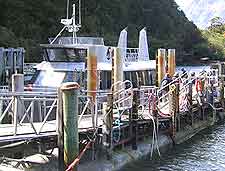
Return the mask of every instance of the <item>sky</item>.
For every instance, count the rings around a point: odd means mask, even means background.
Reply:
[[[203,29],[209,26],[210,24],[210,20],[215,17],[220,17],[224,19],[225,19],[225,0],[175,0],[180,7],[185,13],[188,19],[194,22],[199,28]]]

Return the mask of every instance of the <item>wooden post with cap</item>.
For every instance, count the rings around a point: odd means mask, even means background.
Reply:
[[[79,144],[78,125],[78,103],[79,87],[80,87],[78,83],[74,82],[70,82],[62,84],[61,88],[62,96],[63,112],[64,138],[64,163],[66,167],[73,162],[74,158],[78,156],[79,152]],[[77,171],[77,170],[76,166],[75,168],[74,166],[73,171]]]

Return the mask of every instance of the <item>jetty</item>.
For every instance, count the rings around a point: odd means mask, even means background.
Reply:
[[[72,18],[62,19],[63,28],[55,38],[50,39],[50,43],[41,45],[44,51],[43,62],[34,66],[34,72],[32,79],[26,80],[24,73],[24,48],[8,49],[0,48],[0,77],[1,81],[0,97],[0,169],[29,170],[79,170],[84,171],[88,170],[99,171],[118,170],[135,160],[156,155],[161,155],[169,148],[185,141],[204,129],[211,126],[224,119],[224,85],[225,63],[214,63],[205,70],[195,73],[183,70],[176,71],[176,49],[158,49],[154,60],[150,60],[147,38],[147,31],[144,27],[139,33],[139,46],[135,48],[127,48],[127,28],[121,31],[117,46],[105,46],[103,38],[83,37],[77,37],[76,35],[81,26],[80,5],[77,5],[80,16],[76,17],[76,8],[74,4]],[[73,37],[60,37],[64,30],[71,32]]]
[[[76,168],[79,162],[81,170],[89,169],[94,166],[98,168],[116,170],[129,163],[124,158],[123,164],[115,164],[116,157],[119,150],[122,153],[127,150],[124,155],[131,151],[132,158],[138,159],[144,156],[140,155],[135,155],[134,151],[140,152],[140,148],[143,146],[150,148],[143,154],[152,154],[156,149],[160,155],[161,144],[163,140],[168,144],[179,144],[194,135],[201,130],[211,125],[224,118],[224,64],[221,63],[213,64],[209,70],[193,75],[190,73],[181,73],[168,84],[164,87],[150,86],[141,86],[133,87],[132,80],[118,81],[114,81],[121,71],[118,61],[121,57],[118,52],[112,59],[112,73],[114,73],[111,89],[106,91],[95,89],[97,85],[93,85],[92,75],[97,73],[96,67],[91,65],[87,76],[92,80],[85,91],[78,83],[72,82],[64,83],[57,90],[45,91],[41,88],[38,88],[42,91],[27,91],[28,87],[24,87],[24,78],[23,74],[12,74],[11,91],[3,87],[0,94],[1,109],[0,126],[0,142],[2,154],[2,163],[21,163],[31,163],[35,161],[24,160],[24,154],[29,155],[40,153],[45,154],[47,150],[53,150],[58,149],[57,157],[59,160],[58,170],[63,170]],[[157,57],[156,68],[158,82],[162,77],[162,65],[166,54],[164,49],[159,49]],[[26,152],[18,147],[25,145],[37,146],[39,150],[33,150]],[[111,166],[102,164],[102,158],[106,159],[106,163],[112,161]],[[169,55],[168,59],[174,60],[174,49]],[[200,81],[201,85],[199,91],[196,87],[196,81]],[[21,159],[13,159],[13,157],[20,155]],[[89,51],[89,55],[88,59],[94,58]],[[120,48],[114,48],[116,53]],[[174,67],[171,72],[176,72]],[[41,162],[37,160],[35,163]],[[147,144],[142,144],[147,141]]]

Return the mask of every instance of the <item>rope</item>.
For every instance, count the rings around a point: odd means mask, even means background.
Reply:
[[[92,140],[91,138],[87,136],[87,137],[89,140],[89,141],[86,145],[80,152],[79,154],[74,160],[67,168],[65,171],[70,171],[72,169],[78,164],[80,160],[83,156],[87,150],[87,149],[91,147],[91,144],[95,142],[97,137],[98,129],[101,127],[97,127],[95,131]]]
[[[66,170],[66,171],[70,171],[71,170],[77,165],[84,154],[87,150],[89,147],[90,149],[90,147],[92,143],[92,141],[89,141],[80,153],[68,167]]]
[[[154,147],[155,143],[156,145],[157,151],[159,156],[161,156],[158,144],[158,141],[156,129],[156,124],[152,115],[149,113],[149,115],[146,115],[152,120],[153,124],[153,129],[152,138],[151,153],[150,154],[152,155],[150,155],[152,159]],[[142,116],[145,110],[145,107],[142,105],[141,104],[142,110],[141,114]]]

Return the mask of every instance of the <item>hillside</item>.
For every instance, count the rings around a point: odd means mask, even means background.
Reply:
[[[193,60],[198,61],[198,59],[204,55],[198,49],[197,56],[195,51],[197,47],[201,47],[200,44],[205,41],[201,36],[200,32],[194,24],[187,19],[182,11],[178,7],[174,0],[122,0],[113,0],[109,1],[103,0],[82,0],[82,15],[83,25],[79,34],[82,36],[101,36],[105,38],[106,45],[116,45],[119,34],[122,29],[128,26],[128,31],[129,47],[136,47],[138,44],[138,32],[146,25],[148,32],[148,37],[151,47],[150,46],[151,58],[154,58],[155,54],[157,48],[177,48],[178,62],[182,63],[186,61],[187,57],[191,56]],[[25,47],[27,51],[26,56],[26,61],[41,61],[40,49],[38,45],[41,43],[46,43],[48,37],[54,37],[62,27],[59,23],[60,19],[65,17],[66,11],[66,1],[56,0],[35,1],[27,0],[0,0],[0,46],[6,47],[13,46],[21,46]]]
[[[203,43],[202,46],[207,46],[208,54],[210,54],[210,57],[216,59],[220,60],[224,60],[225,59],[220,57],[225,57],[225,23],[222,18],[218,17],[217,17],[213,19],[212,18],[210,25],[211,26],[204,30],[202,30],[202,34],[204,38],[206,41],[206,43]]]
[[[180,5],[181,9],[185,12],[186,16],[196,24],[199,28],[204,29],[209,26],[210,26],[210,20],[214,18],[214,17],[218,17],[225,18],[225,4],[224,6],[225,1],[223,0],[176,0],[176,2]]]

